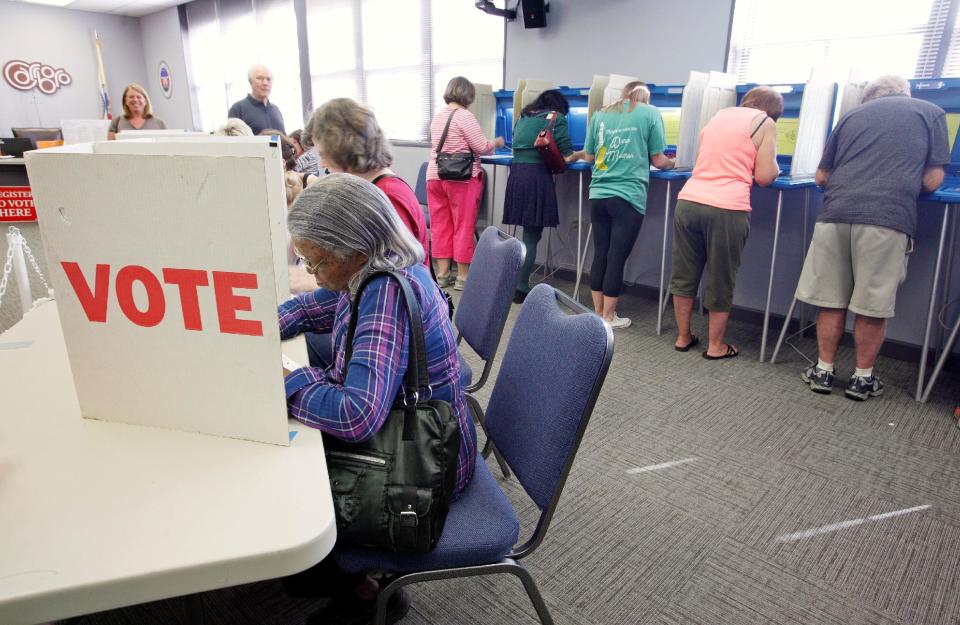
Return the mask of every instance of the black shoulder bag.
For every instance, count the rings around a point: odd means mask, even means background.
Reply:
[[[457,109],[453,109],[450,114],[440,138],[437,148],[437,155],[436,160],[439,178],[445,180],[465,181],[472,178],[474,155],[472,151],[466,152],[444,153],[442,149],[448,134],[449,128]]]
[[[361,294],[371,279],[385,275],[399,284],[409,321],[409,357],[405,376],[392,408],[381,429],[369,440],[362,443],[348,443],[325,433],[324,443],[337,525],[338,543],[406,553],[426,553],[434,548],[442,532],[456,482],[457,464],[460,442],[459,422],[447,402],[431,399],[426,360],[426,350],[419,304],[407,279],[396,271],[374,272],[363,281],[352,303],[351,318],[346,341],[345,367],[349,365]],[[425,389],[429,396],[422,400],[418,389]]]

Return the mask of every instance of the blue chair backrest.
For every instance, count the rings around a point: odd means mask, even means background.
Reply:
[[[528,494],[543,511],[556,503],[606,375],[613,353],[613,335],[600,318],[546,284],[540,284],[531,290],[523,305],[511,335],[486,411],[485,426],[490,437]],[[567,315],[557,304],[561,300],[581,314]]]
[[[525,251],[520,241],[491,226],[483,232],[476,247],[465,288],[456,309],[454,323],[461,336],[483,360],[488,361],[495,355],[511,304]]]
[[[428,162],[423,162],[420,167],[414,191],[418,201],[422,206],[426,206],[428,202],[427,197],[427,193],[426,174],[428,166]]]

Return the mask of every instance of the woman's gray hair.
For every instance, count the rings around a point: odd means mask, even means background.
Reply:
[[[390,145],[373,112],[368,108],[348,98],[335,98],[323,104],[315,110],[305,128],[305,134],[311,137],[318,147],[323,158],[346,172],[359,174],[379,170],[389,166],[393,161]]]
[[[288,228],[293,237],[308,240],[344,260],[353,253],[361,253],[367,256],[367,262],[349,281],[350,292],[355,293],[365,276],[374,271],[403,269],[424,262],[424,249],[401,220],[387,196],[376,186],[357,176],[343,173],[331,173],[305,189],[291,207],[288,217]]]
[[[870,82],[865,88],[862,96],[861,103],[865,103],[878,98],[893,95],[902,95],[911,96],[911,90],[909,82],[905,79],[896,75],[884,75]]]

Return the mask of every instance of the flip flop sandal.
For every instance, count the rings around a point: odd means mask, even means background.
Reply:
[[[678,346],[674,345],[674,349],[679,352],[687,352],[693,347],[699,344],[700,340],[696,335],[691,334],[691,339],[687,345],[683,347]]]
[[[739,351],[729,344],[725,344],[727,349],[723,355],[717,356],[710,356],[706,350],[702,354],[703,358],[709,360],[719,360],[733,358],[739,355]]]

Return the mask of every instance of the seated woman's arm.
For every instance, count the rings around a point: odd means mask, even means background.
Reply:
[[[388,415],[405,372],[408,352],[407,320],[398,285],[382,277],[368,285],[361,300],[351,359],[343,383],[329,380],[321,369],[301,368],[287,376],[285,381],[289,413],[295,419],[348,442],[361,442],[369,439],[381,428]]]
[[[281,339],[285,340],[305,332],[318,332],[322,333],[331,331],[338,303],[339,297],[337,293],[324,289],[317,289],[307,293],[302,293],[285,302],[278,307],[278,311]]]

